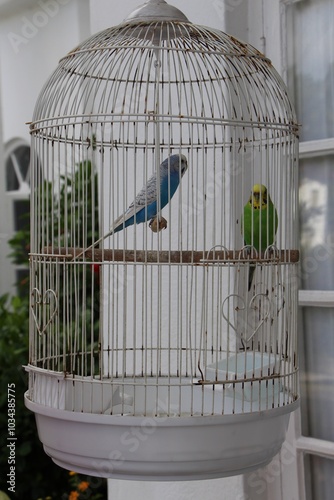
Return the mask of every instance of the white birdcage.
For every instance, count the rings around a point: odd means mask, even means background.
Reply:
[[[63,58],[41,92],[30,127],[32,139],[32,178],[30,279],[31,299],[29,382],[25,405],[36,413],[39,435],[47,454],[60,466],[98,476],[141,479],[201,479],[242,473],[268,463],[282,446],[290,414],[298,405],[296,344],[298,239],[297,234],[297,123],[285,86],[269,60],[256,49],[224,33],[191,23],[182,13],[162,0],[150,0],[117,26],[94,35]],[[259,205],[247,204],[252,192]],[[258,213],[263,221],[256,227]]]

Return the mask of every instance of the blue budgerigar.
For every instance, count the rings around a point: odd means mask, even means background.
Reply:
[[[169,202],[175,193],[179,185],[181,179],[187,169],[187,160],[184,155],[174,154],[164,160],[159,167],[160,180],[160,191],[158,195],[158,177],[156,172],[150,177],[146,184],[137,195],[135,199],[130,205],[126,212],[117,218],[114,222],[109,232],[106,236],[116,233],[132,225],[147,222],[155,218],[159,210],[162,210]]]
[[[100,243],[103,240],[109,236],[118,232],[132,225],[150,221],[153,226],[154,231],[154,220],[159,212],[168,204],[178,188],[181,179],[188,167],[187,158],[181,154],[174,154],[165,159],[161,164],[159,168],[159,177],[156,172],[152,175],[125,212],[114,221],[109,231],[87,248],[76,255],[77,259]],[[160,182],[160,190],[157,183]]]

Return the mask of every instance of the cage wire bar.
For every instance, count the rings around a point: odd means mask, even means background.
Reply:
[[[163,19],[141,16],[140,10],[121,24],[98,33],[63,57],[38,98],[30,128],[32,142],[30,287],[31,291],[29,382],[26,404],[34,410],[43,407],[67,412],[115,417],[120,424],[127,417],[164,417],[169,422],[178,417],[249,416],[249,422],[260,412],[285,417],[281,439],[285,439],[286,415],[298,405],[296,336],[298,243],[297,238],[297,198],[298,126],[285,86],[269,60],[253,47],[219,31],[191,23],[180,13]],[[243,235],[244,208],[255,185],[265,185],[277,212],[278,223],[273,242],[263,226],[264,248],[258,249],[255,241],[247,245]],[[155,172],[156,212],[150,212],[151,194],[148,188],[139,201],[136,196]],[[134,224],[127,226],[127,211],[134,199]],[[151,0],[145,6],[164,8],[165,2]],[[267,211],[266,224],[275,226],[274,215]],[[64,461],[46,446],[54,460],[62,465]],[[119,217],[119,227],[111,234],[114,222]],[[270,453],[279,450],[278,438]],[[255,273],[249,287],[250,272]]]

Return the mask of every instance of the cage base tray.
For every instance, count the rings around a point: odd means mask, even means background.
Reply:
[[[25,393],[25,405],[35,413],[39,436],[46,452],[56,464],[66,469],[93,476],[129,480],[146,480],[169,481],[201,480],[242,474],[266,465],[279,451],[285,439],[290,413],[298,407],[299,400],[287,405],[263,411],[231,415],[217,415],[177,417],[148,417],[93,414],[56,409],[32,402]]]

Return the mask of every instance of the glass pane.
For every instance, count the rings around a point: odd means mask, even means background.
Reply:
[[[313,500],[312,489],[312,473],[311,460],[312,456],[308,454],[304,454],[304,468],[305,488],[305,500]]]
[[[288,74],[289,86],[292,93],[297,111],[298,120],[302,124],[301,133],[301,140],[306,141],[334,137],[334,4],[333,0],[303,0],[289,6],[287,11],[288,31]]]
[[[307,500],[333,500],[334,482],[334,460],[331,460],[313,455],[305,455],[305,477],[307,496]]]
[[[15,155],[19,164],[22,177],[25,181],[29,182],[29,177],[30,155],[30,147],[28,146],[23,145],[18,147],[15,151]]]
[[[30,200],[14,200],[14,231],[29,230],[30,212]]]
[[[334,200],[332,195],[334,188],[334,156],[305,159],[300,163],[300,222],[302,259],[301,264],[301,285],[302,289],[321,290],[334,290]],[[308,307],[301,309],[300,335],[301,395],[303,434],[322,439],[334,440],[334,428],[333,424],[334,406],[334,334],[334,310],[329,308]]]
[[[303,320],[300,324],[300,346],[301,354],[300,373],[301,407],[303,434],[316,438],[334,441],[334,426],[333,422],[334,408],[334,336],[334,310],[329,308],[306,307],[302,309],[303,315]]]
[[[21,175],[23,180],[29,184],[30,182],[29,174],[30,158],[30,147],[25,145],[21,145],[16,148],[8,157],[6,161],[6,175],[7,191],[14,191],[19,190],[20,184],[17,172],[15,170],[14,162],[16,161]]]
[[[334,156],[307,159],[300,162],[300,189],[299,193],[300,207],[300,222],[302,258],[301,271],[301,288],[312,290],[334,290],[334,199],[333,195],[334,189]]]
[[[13,164],[12,158],[11,156],[7,158],[6,165],[6,187],[7,191],[16,191],[20,188],[19,183]]]

